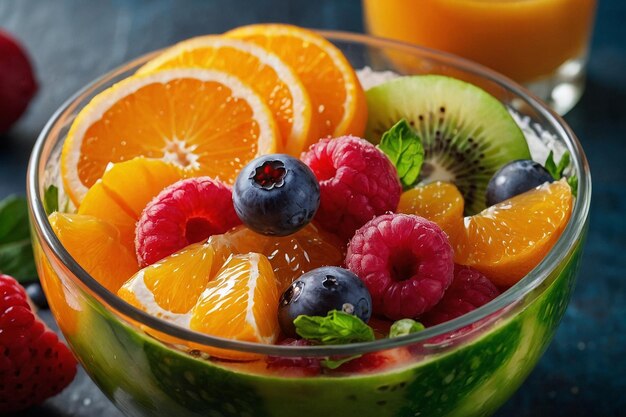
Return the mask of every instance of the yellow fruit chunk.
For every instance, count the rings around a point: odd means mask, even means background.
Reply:
[[[109,163],[115,163],[142,156],[178,164],[188,175],[208,175],[232,184],[242,166],[260,154],[276,152],[281,140],[272,113],[263,100],[255,91],[235,77],[220,71],[197,69],[172,69],[125,79],[99,94],[81,110],[71,127],[62,150],[61,161],[61,173],[65,189],[73,202],[79,206],[88,189],[103,175]]]
[[[319,137],[336,137],[348,134],[363,137],[367,116],[367,106],[363,90],[352,67],[340,50],[324,38],[314,32],[294,26],[281,24],[256,24],[238,28],[226,33],[227,37],[242,39],[259,45],[277,55],[296,71],[309,94],[313,107],[313,122],[318,130]]]
[[[53,230],[65,248],[78,264],[95,279],[110,291],[115,293],[125,281],[133,275],[139,268],[134,253],[128,250],[120,241],[120,236],[118,230],[107,222],[91,216],[76,214],[66,214],[55,212],[48,217]]]
[[[293,69],[274,54],[252,43],[216,36],[204,36],[187,40],[175,45],[139,69],[138,74],[143,74],[171,68],[203,68],[223,71],[235,76],[251,87],[263,98],[273,114],[281,134],[283,150],[295,156],[299,156],[307,142],[312,142],[319,138],[318,132],[311,127],[312,107],[308,93]]]

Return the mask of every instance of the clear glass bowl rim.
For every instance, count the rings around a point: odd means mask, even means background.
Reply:
[[[572,163],[579,180],[578,194],[569,223],[558,241],[541,263],[525,277],[495,300],[463,316],[417,333],[400,337],[352,344],[327,346],[285,346],[236,341],[207,335],[180,327],[150,315],[130,305],[109,291],[88,274],[70,255],[55,235],[47,218],[40,194],[40,180],[42,156],[46,143],[46,139],[59,119],[72,105],[94,89],[109,82],[113,78],[145,62],[160,52],[155,51],[128,62],[98,78],[84,87],[65,102],[53,115],[44,127],[35,144],[30,158],[27,176],[27,193],[29,206],[35,227],[56,258],[85,286],[102,301],[106,303],[105,307],[150,328],[182,340],[208,346],[245,352],[282,356],[313,356],[352,355],[388,349],[423,342],[446,333],[450,333],[477,322],[522,299],[545,280],[565,258],[583,235],[590,207],[591,193],[591,178],[588,163],[581,145],[571,129],[564,120],[526,89],[513,81],[494,71],[475,63],[450,54],[402,42],[355,33],[336,31],[316,31],[331,41],[357,44],[382,49],[389,48],[419,57],[433,60],[489,80],[524,100],[549,123],[556,133],[565,143],[572,157]]]

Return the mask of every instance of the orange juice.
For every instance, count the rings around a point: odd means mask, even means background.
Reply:
[[[397,39],[456,54],[486,65],[522,83],[532,82],[551,75],[563,64],[569,60],[585,55],[596,7],[596,0],[363,0],[365,19],[368,30],[374,35]]]

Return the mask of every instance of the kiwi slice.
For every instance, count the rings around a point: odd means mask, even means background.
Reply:
[[[439,180],[455,183],[464,197],[466,215],[476,214],[486,207],[485,197],[487,184],[495,172],[506,163],[518,159],[530,159],[530,152],[524,135],[503,104],[485,91],[473,85],[453,78],[435,75],[401,77],[372,88],[366,92],[369,115],[365,136],[372,143],[378,143],[383,133],[401,119],[406,119],[420,137],[425,150],[420,181],[426,183]]]

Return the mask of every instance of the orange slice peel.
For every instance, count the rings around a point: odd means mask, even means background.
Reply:
[[[367,106],[363,89],[354,70],[342,52],[328,40],[313,31],[286,24],[254,24],[237,28],[226,33],[227,37],[242,39],[257,44],[274,53],[295,70],[309,93],[313,107],[313,119],[318,131],[319,137],[337,137],[350,134],[363,137],[367,116]]]
[[[224,37],[210,35],[190,39],[176,44],[138,70],[137,74],[145,74],[172,68],[200,68],[224,71],[237,77],[250,86],[264,99],[272,111],[283,140],[282,145],[286,153],[298,156],[307,142],[317,139],[317,132],[311,127],[312,107],[308,93],[293,69],[276,55],[265,49],[252,43]]]

